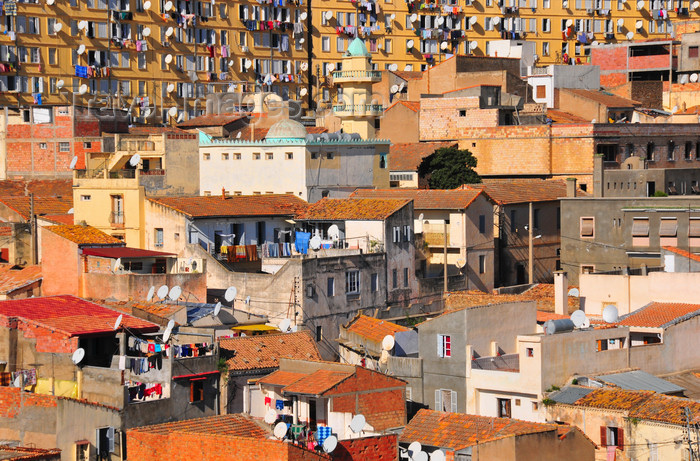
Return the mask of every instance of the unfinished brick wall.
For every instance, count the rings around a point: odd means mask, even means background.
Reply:
[[[359,439],[345,440],[339,441],[337,448],[333,453],[333,459],[336,461],[357,461],[362,460],[385,461],[393,461],[398,459],[398,438],[395,434],[372,437],[366,437]]]
[[[420,137],[422,141],[443,140],[450,140],[464,138],[469,129],[475,127],[493,127],[498,125],[499,117],[498,109],[480,109],[479,97],[461,97],[459,98],[425,98],[421,100],[420,121]]]

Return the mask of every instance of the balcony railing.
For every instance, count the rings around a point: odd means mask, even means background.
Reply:
[[[110,214],[110,224],[114,226],[124,226],[124,215],[123,211],[112,211]]]
[[[156,146],[154,142],[149,140],[120,140],[117,150],[120,151],[156,151]]]
[[[376,104],[365,104],[353,105],[339,104],[333,106],[333,112],[340,112],[363,113],[381,113],[383,110],[383,106]]]
[[[472,369],[476,369],[496,371],[517,372],[519,371],[519,354],[507,354],[503,355],[490,357],[483,357],[472,359]]]
[[[131,179],[136,178],[136,170],[132,169],[124,169],[120,170],[110,171],[108,175],[110,179]]]
[[[376,79],[381,80],[381,71],[369,70],[370,71],[360,70],[348,70],[344,71],[335,71],[332,73],[333,79],[344,78],[363,78]]]

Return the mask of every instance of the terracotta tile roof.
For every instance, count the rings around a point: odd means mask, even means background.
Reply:
[[[49,328],[60,331],[70,336],[77,336],[113,332],[114,323],[120,313],[83,299],[68,295],[46,297],[30,298],[16,300],[0,301],[0,315],[8,317],[19,317]],[[124,314],[122,324],[126,327],[135,331],[153,332],[159,330],[158,325]]]
[[[54,215],[44,215],[39,218],[53,223],[59,225],[75,225],[74,218],[74,214],[58,214]]]
[[[285,334],[273,334],[232,338],[223,338],[219,340],[220,352],[222,357],[226,357],[229,370],[233,371],[238,370],[264,369],[277,368],[281,357],[305,360],[320,360],[321,357],[316,344],[309,332],[302,331]]]
[[[690,253],[687,251],[676,247],[670,246],[663,246],[662,249],[672,252],[686,258],[696,261],[700,262],[700,255]]]
[[[288,386],[301,379],[308,375],[304,373],[300,373],[285,371],[277,370],[269,375],[259,379],[257,383],[270,385],[277,386]]]
[[[468,184],[463,186],[463,188],[482,189],[497,202],[501,204],[511,204],[533,202],[555,201],[562,197],[566,197],[566,182],[561,180],[523,179],[483,179],[483,184]],[[579,189],[576,196],[588,196],[588,194]]]
[[[596,102],[610,108],[628,108],[641,105],[641,102],[636,101],[618,96],[606,91],[599,91],[580,89],[560,89],[561,92],[568,92],[573,94]]]
[[[75,225],[59,225],[55,226],[48,226],[43,228],[79,245],[107,245],[124,246],[124,242],[109,235],[91,226]]]
[[[618,323],[621,326],[639,327],[660,328],[665,328],[693,317],[700,315],[700,304],[666,303],[653,302],[633,312],[622,317]]]
[[[674,115],[695,115],[700,114],[700,105],[695,105],[693,106],[688,107],[685,109],[681,109],[674,113]]]
[[[60,197],[34,197],[34,213],[38,215],[48,214],[46,215],[66,214],[73,206],[73,202],[72,195]],[[31,199],[27,196],[6,196],[0,198],[0,202],[16,212],[25,220],[29,220],[31,212]]]
[[[390,146],[389,159],[389,167],[390,171],[416,171],[424,158],[430,155],[440,148],[456,147],[457,143],[451,142],[421,142],[419,143],[407,143],[393,144]]]
[[[355,373],[349,372],[336,371],[320,369],[310,374],[306,375],[302,378],[283,388],[283,394],[290,394],[320,395],[329,390]]]
[[[24,447],[4,445],[0,445],[0,460],[7,461],[27,461],[50,460],[60,460],[61,449],[44,449],[29,447]]]
[[[654,394],[654,391],[630,391],[614,388],[600,388],[589,393],[585,396],[577,400],[573,405],[604,409],[608,409],[624,411],[628,411],[634,408]]]
[[[411,200],[403,199],[399,200],[383,199],[334,199],[324,198],[319,201],[310,205],[304,210],[295,215],[297,220],[325,220],[332,221],[355,220],[380,221],[386,219],[409,203]]]
[[[398,105],[404,106],[413,112],[418,113],[420,109],[420,101],[408,101],[398,100],[385,109],[385,113]]]
[[[551,109],[547,109],[547,117],[551,119],[555,123],[569,124],[590,123],[590,121],[576,115],[560,110]]]
[[[522,435],[554,431],[558,431],[557,424],[550,424],[529,422],[508,418],[499,418],[448,412],[440,412],[421,408],[400,434],[399,442],[404,443],[419,442],[423,445],[445,448],[456,451],[481,443]]]
[[[546,312],[537,310],[536,314],[536,318],[538,323],[544,323],[550,320],[567,319],[570,317],[567,315],[556,314],[552,312]]]
[[[227,196],[224,200],[221,195],[180,197],[168,197],[148,198],[152,202],[167,207],[193,218],[216,217],[257,216],[293,216],[308,206],[307,202],[293,195],[275,194],[267,195],[251,195]]]
[[[384,320],[363,315],[359,315],[345,326],[346,330],[363,337],[376,342],[381,342],[386,335],[393,335],[397,332],[408,331],[409,328]]]
[[[333,461],[357,461],[361,460],[384,461],[394,461],[399,459],[398,446],[398,436],[394,434],[366,437],[356,439],[340,440],[337,447],[333,452],[332,457]]]
[[[131,432],[141,432],[164,435],[174,433],[186,433],[216,435],[223,435],[264,439],[268,437],[269,433],[265,430],[249,416],[244,414],[229,414],[223,415],[205,417],[154,425],[137,427],[128,430]]]
[[[0,196],[27,196],[31,193],[38,197],[52,197],[59,196],[72,198],[73,193],[72,188],[72,179],[58,179],[56,180],[4,180],[0,181]]]
[[[18,270],[12,268],[16,266],[9,264],[0,264],[0,294],[7,294],[32,284],[42,279],[42,271],[40,265],[29,265]]]
[[[12,223],[0,223],[0,236],[3,236],[8,237],[12,236],[13,227]]]
[[[418,80],[422,79],[423,75],[423,71],[389,71],[391,72],[400,78],[407,81],[410,80]]]
[[[187,308],[184,304],[159,303],[140,301],[117,301],[98,299],[91,299],[92,302],[138,317],[143,317],[144,312],[163,319],[163,324],[174,316],[178,312]]]
[[[109,247],[105,248],[87,248],[83,250],[83,254],[88,255],[114,259],[121,258],[125,258],[129,259],[134,258],[140,258],[169,257],[178,256],[174,253],[171,253],[127,247]]]
[[[357,189],[351,196],[352,198],[385,199],[409,199],[414,201],[414,210],[426,210],[430,209],[439,210],[462,210],[467,208],[479,195],[483,193],[485,197],[490,198],[483,191],[476,189],[456,189],[452,190],[430,189],[413,189],[396,188],[392,189]]]
[[[180,123],[176,126],[185,128],[202,127],[224,126],[242,119],[247,119],[247,115],[237,114],[209,114],[193,118],[189,120]]]
[[[511,302],[537,301],[537,311],[548,312],[554,312],[554,284],[539,284],[520,294],[494,294],[475,291],[448,292],[446,299],[446,309],[450,311],[466,308],[498,303]],[[568,311],[571,313],[580,308],[580,300],[578,297],[568,296]]]

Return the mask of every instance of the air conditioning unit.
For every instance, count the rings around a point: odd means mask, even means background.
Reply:
[[[241,51],[245,53],[247,53],[249,50],[250,49],[246,46],[241,46]]]

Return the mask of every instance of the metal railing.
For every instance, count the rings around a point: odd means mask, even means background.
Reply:
[[[378,113],[383,111],[383,106],[378,104],[361,104],[355,105],[337,104],[333,106],[333,112],[342,112],[365,113]]]
[[[118,226],[123,226],[124,224],[124,215],[123,211],[112,211],[110,214],[110,224]]]
[[[504,355],[488,357],[481,357],[472,360],[472,369],[476,369],[496,371],[506,371],[515,372],[519,371],[519,354],[504,354]]]
[[[340,71],[333,71],[332,75],[334,79],[341,78],[362,78],[381,79],[381,71],[369,70],[370,71],[362,70],[342,70]]]

